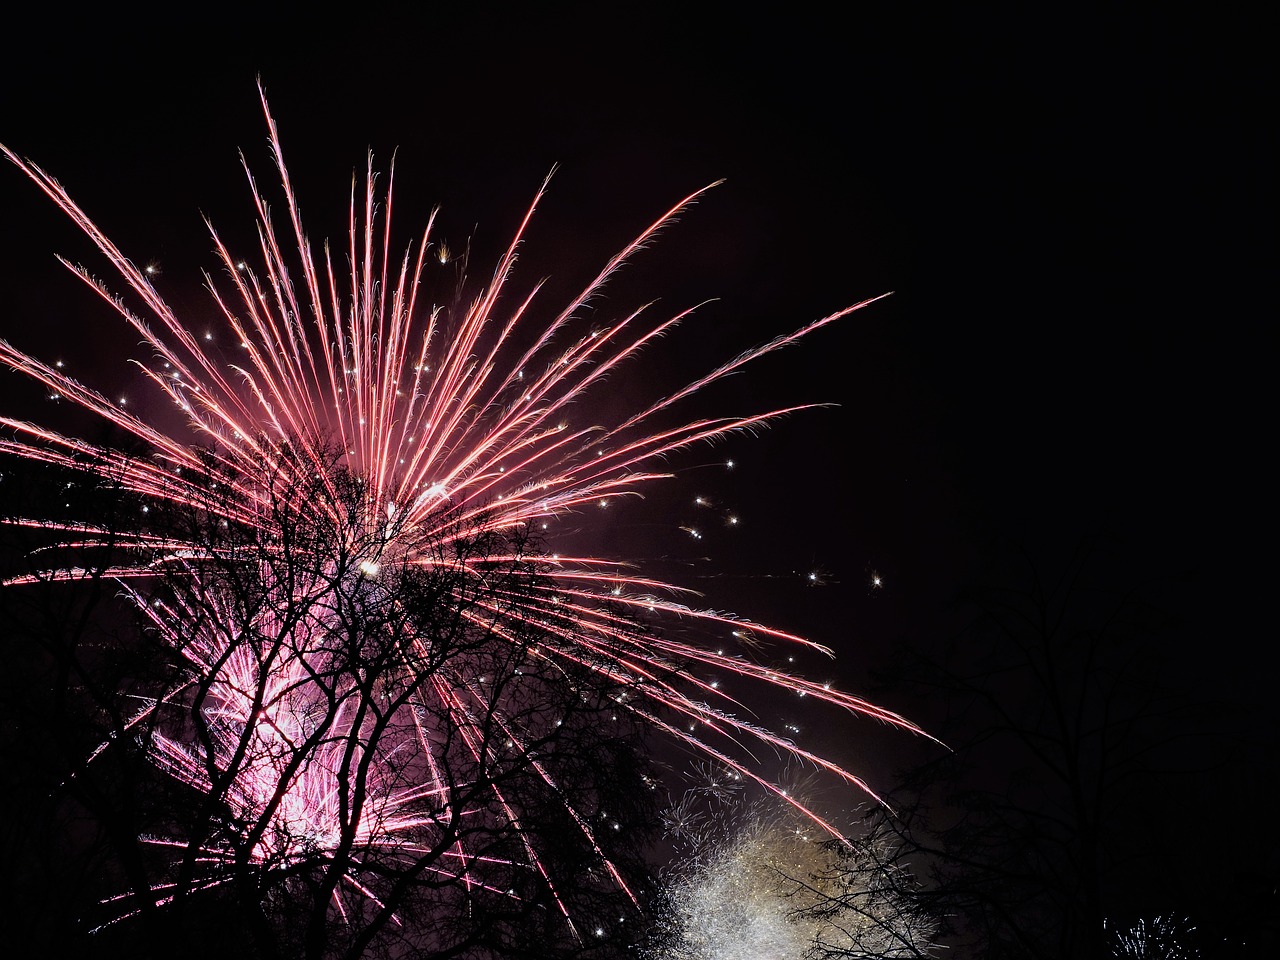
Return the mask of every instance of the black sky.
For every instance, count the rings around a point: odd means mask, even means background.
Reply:
[[[712,488],[752,524],[748,550],[722,539],[702,549],[749,585],[750,614],[803,631],[839,649],[841,682],[856,687],[887,646],[948,629],[947,602],[1006,543],[1024,544],[1053,564],[1089,535],[1107,544],[1116,588],[1155,586],[1174,618],[1167,649],[1188,687],[1230,700],[1264,747],[1222,780],[1234,803],[1269,804],[1275,766],[1273,568],[1271,380],[1274,230],[1274,68],[1248,15],[1200,5],[940,5],[855,5],[840,19],[818,4],[668,6],[663,4],[411,5],[362,4],[327,13],[219,6],[152,14],[132,5],[82,16],[56,10],[4,30],[0,140],[54,173],[132,257],[161,265],[163,290],[198,313],[208,310],[195,269],[214,265],[199,213],[234,235],[253,216],[235,152],[243,148],[262,181],[271,182],[254,78],[262,77],[312,233],[338,235],[351,173],[371,148],[383,167],[395,151],[400,226],[416,233],[435,203],[451,244],[474,232],[480,277],[544,175],[559,166],[526,255],[529,273],[577,280],[689,190],[725,178],[618,286],[619,304],[658,294],[675,308],[716,296],[706,327],[685,335],[691,372],[869,295],[894,296],[732,385],[731,402],[833,401],[841,408],[796,418],[760,440],[732,447],[744,471]],[[90,257],[74,230],[12,169],[0,179],[0,336],[83,365],[131,347],[51,256]],[[818,567],[834,582],[804,592],[797,575]],[[886,577],[882,592],[866,586],[872,569]],[[11,377],[1,395],[26,402]]]

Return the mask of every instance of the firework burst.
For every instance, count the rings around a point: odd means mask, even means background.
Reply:
[[[914,897],[919,885],[899,858],[896,846],[872,824],[858,839],[832,840],[801,813],[774,800],[756,804],[735,803],[718,813],[716,829],[678,838],[685,853],[670,875],[659,904],[654,940],[644,955],[654,960],[697,960],[847,957],[914,958],[928,957],[937,925]],[[681,816],[688,817],[687,803],[701,799],[694,787],[676,804]]]
[[[1200,952],[1194,944],[1195,926],[1185,917],[1162,915],[1150,919],[1142,918],[1127,928],[1120,928],[1109,931],[1110,956],[1127,960],[1194,960],[1200,956]]]
[[[384,908],[368,877],[378,855],[410,860],[436,843],[460,817],[499,816],[519,824],[521,812],[496,786],[459,804],[452,750],[486,762],[493,726],[517,749],[537,739],[519,682],[499,696],[486,689],[483,663],[508,655],[512,675],[545,682],[590,674],[607,686],[614,707],[731,776],[783,796],[750,759],[761,746],[866,790],[858,775],[743,717],[741,704],[699,673],[721,672],[915,731],[908,721],[857,697],[698,642],[688,628],[828,652],[807,638],[696,605],[694,592],[614,559],[561,552],[531,534],[553,518],[638,492],[671,475],[667,459],[690,446],[758,428],[806,407],[794,406],[734,417],[672,419],[682,402],[749,364],[851,314],[872,301],[852,305],[733,358],[705,375],[608,423],[583,420],[608,379],[694,312],[655,319],[643,308],[604,323],[587,321],[584,308],[620,268],[705,191],[687,196],[642,231],[562,308],[546,313],[534,289],[516,294],[512,271],[544,182],[483,290],[463,304],[441,308],[423,300],[423,268],[448,254],[431,229],[397,257],[391,249],[392,174],[380,192],[371,157],[361,190],[353,189],[344,255],[314,247],[305,230],[265,95],[262,99],[285,213],[278,223],[245,163],[258,216],[255,269],[210,229],[225,277],[205,279],[239,360],[227,363],[161,298],[148,268],[135,266],[49,174],[6,148],[0,148],[90,238],[124,284],[122,297],[82,267],[63,261],[147,346],[138,368],[189,425],[175,432],[2,340],[0,360],[56,396],[95,414],[145,445],[142,457],[4,415],[0,452],[106,478],[153,509],[202,518],[192,530],[146,523],[127,531],[19,517],[81,552],[110,545],[109,574],[123,583],[155,630],[187,666],[185,680],[145,702],[128,726],[155,725],[149,753],[158,768],[196,791],[228,798],[228,839],[199,838],[200,886],[224,882],[217,865],[240,855],[284,871],[304,856],[349,847],[332,904],[344,916],[353,909],[343,890]],[[330,639],[355,605],[377,621],[386,711],[360,713],[360,672],[340,682]],[[435,576],[436,600],[485,643],[451,656],[398,619],[404,582]],[[494,890],[480,857],[458,841],[432,867]],[[249,567],[268,601],[248,611],[223,574]],[[350,823],[343,776],[358,745],[364,804]],[[595,840],[599,825],[584,810],[567,813],[618,885],[626,885]],[[166,727],[159,717],[179,706],[204,718],[201,730]],[[307,577],[264,575],[286,555],[308,557]],[[80,575],[71,565],[50,564],[41,577],[17,577],[9,585]],[[550,883],[533,840],[515,859]],[[322,531],[306,551],[283,545],[297,530]],[[533,758],[531,767],[554,788],[550,764]],[[138,892],[121,898],[121,914],[135,910]],[[163,903],[170,891],[159,883],[147,894]],[[802,810],[821,827],[837,833],[812,810]],[[157,580],[185,586],[157,593]]]

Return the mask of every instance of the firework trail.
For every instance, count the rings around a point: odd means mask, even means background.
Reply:
[[[67,546],[111,545],[117,560],[109,568],[204,683],[199,692],[212,720],[203,738],[157,732],[151,755],[161,770],[202,791],[220,771],[233,779],[221,787],[251,822],[253,857],[277,865],[332,844],[340,732],[370,722],[343,707],[348,690],[316,687],[335,610],[349,597],[374,594],[391,569],[447,572],[459,614],[498,646],[536,628],[543,673],[589,671],[627,693],[616,698],[632,717],[721,766],[782,796],[752,765],[752,745],[804,761],[851,785],[867,790],[859,776],[738,715],[740,704],[696,672],[717,670],[915,731],[907,720],[856,697],[690,640],[689,625],[827,652],[824,647],[782,630],[692,605],[693,591],[651,577],[616,559],[556,553],[531,541],[522,553],[473,555],[464,546],[484,537],[519,537],[549,520],[644,488],[671,475],[665,460],[686,447],[768,424],[804,406],[670,424],[673,408],[700,390],[872,302],[855,304],[733,358],[696,380],[608,424],[581,419],[608,379],[693,312],[654,320],[644,308],[604,324],[586,324],[582,309],[620,268],[705,191],[688,195],[641,232],[549,321],[534,319],[539,288],[513,295],[512,267],[546,183],[542,184],[484,290],[455,311],[419,301],[424,268],[436,254],[430,218],[422,237],[396,260],[390,248],[393,173],[380,193],[371,159],[359,194],[353,185],[345,255],[315,250],[303,227],[277,130],[262,96],[286,216],[277,223],[245,162],[258,217],[259,269],[249,269],[208,224],[226,279],[205,279],[241,359],[230,365],[216,356],[50,174],[0,145],[5,154],[90,237],[124,284],[132,306],[80,266],[62,261],[141,338],[151,359],[135,362],[157,391],[179,409],[195,435],[163,428],[3,340],[0,361],[142,442],[150,453],[142,458],[4,415],[0,452],[101,476],[158,508],[195,511],[210,521],[200,537],[143,526],[124,532],[30,518],[13,521],[56,532]],[[483,748],[475,714],[485,702],[473,661],[435,662],[411,642],[398,653],[398,736],[415,761],[393,765],[386,756],[368,757],[367,817],[354,828],[366,852],[381,846],[411,857],[429,805],[453,786],[436,761],[438,735],[420,717],[452,725],[453,742],[478,756]],[[279,542],[281,513],[336,536],[344,560],[322,563],[309,590],[310,613],[284,631],[265,614],[216,613],[230,601],[202,571],[230,559],[206,535],[216,524],[264,543]],[[178,571],[202,598],[197,610],[155,600],[148,579]],[[131,723],[143,725],[191,692],[175,688],[144,705]],[[233,633],[248,622],[258,636],[290,637],[269,650],[244,647]],[[340,706],[323,725],[329,740],[316,727],[317,698]],[[457,851],[455,870],[483,882],[466,850]],[[214,865],[231,850],[210,839],[201,855]],[[666,620],[683,625],[677,633],[637,626]],[[344,881],[376,901],[353,870]],[[570,812],[589,841],[592,828],[575,810]],[[79,572],[68,567],[42,576],[71,579]],[[476,587],[500,575],[497,593]],[[204,625],[179,637],[175,624]]]

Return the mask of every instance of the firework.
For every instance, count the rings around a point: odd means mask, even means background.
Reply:
[[[1194,960],[1200,956],[1200,952],[1194,944],[1195,927],[1187,918],[1167,915],[1161,915],[1150,919],[1142,918],[1127,928],[1118,928],[1111,930],[1109,940],[1110,956],[1127,960]]]
[[[915,731],[909,721],[856,697],[700,642],[721,633],[830,653],[806,637],[696,605],[694,592],[611,558],[559,552],[535,535],[552,519],[643,490],[672,475],[666,462],[680,450],[772,423],[804,405],[740,416],[673,420],[682,402],[747,365],[851,314],[872,301],[852,305],[726,361],[705,375],[608,423],[582,419],[606,382],[694,312],[657,318],[643,308],[604,323],[587,321],[584,308],[619,269],[704,192],[684,197],[609,261],[581,293],[548,315],[533,290],[515,293],[515,257],[547,184],[538,191],[489,281],[469,302],[442,308],[422,300],[424,266],[449,255],[428,222],[422,237],[396,258],[391,247],[392,186],[380,193],[371,158],[360,194],[353,190],[344,256],[314,248],[303,227],[277,130],[262,96],[285,212],[279,224],[245,164],[259,218],[254,269],[209,226],[225,277],[205,277],[238,360],[226,362],[160,297],[148,269],[134,266],[49,174],[3,147],[5,154],[87,234],[124,284],[124,299],[82,267],[63,261],[147,346],[138,368],[188,425],[170,430],[2,340],[0,360],[53,394],[97,415],[147,447],[143,458],[4,415],[3,453],[108,478],[156,511],[202,518],[185,533],[145,523],[125,532],[31,517],[14,520],[49,531],[80,552],[110,545],[110,568],[187,668],[180,683],[146,701],[127,726],[154,726],[149,753],[160,770],[200,792],[226,797],[233,808],[225,837],[185,841],[206,873],[187,882],[211,887],[225,881],[217,865],[248,850],[253,861],[284,871],[304,856],[332,853],[344,823],[346,859],[333,907],[346,916],[345,888],[384,906],[365,878],[379,855],[410,861],[462,818],[484,814],[520,823],[520,812],[498,787],[460,803],[450,749],[485,763],[495,727],[518,750],[538,737],[521,712],[538,685],[590,674],[606,686],[615,709],[701,756],[719,772],[774,792],[833,835],[836,829],[769,781],[749,758],[760,745],[865,791],[858,775],[739,715],[740,704],[703,674],[728,674]],[[378,716],[378,748],[355,704],[359,685],[332,665],[333,635],[354,605],[377,620],[390,710]],[[405,577],[434,576],[443,603],[484,646],[450,657],[396,620]],[[494,890],[479,857],[459,842],[434,867]],[[297,531],[311,531],[306,577],[266,575]],[[519,647],[509,693],[486,689],[482,662]],[[247,611],[224,575],[239,565],[261,580],[259,609]],[[600,826],[585,811],[566,812],[616,883],[626,886],[596,840]],[[366,800],[354,823],[341,807],[353,748]],[[201,730],[168,728],[159,717],[177,706],[200,718]],[[515,860],[550,882],[534,841]],[[77,568],[53,564],[41,577],[16,577],[9,584],[79,576]],[[534,758],[530,766],[554,788],[553,766]],[[185,586],[160,598],[149,585],[159,579]],[[135,909],[136,894],[120,898],[122,916]],[[171,893],[160,883],[149,893],[160,903]]]
[[[899,860],[895,846],[873,828],[858,840],[832,840],[798,812],[775,802],[750,805],[735,803],[730,811],[721,811],[717,829],[700,833],[687,845],[664,890],[655,937],[647,955],[654,960],[719,960],[726,957],[760,960],[785,957],[853,957],[918,958],[927,956],[938,924],[913,899],[919,885]],[[681,817],[688,817],[687,805],[700,792],[693,787],[677,805]]]

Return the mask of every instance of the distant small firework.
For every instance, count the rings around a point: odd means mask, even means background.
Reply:
[[[1194,945],[1193,939],[1196,928],[1187,918],[1169,915],[1162,915],[1149,919],[1143,918],[1125,928],[1112,929],[1109,942],[1110,956],[1118,960],[1198,960],[1201,951]]]
[[[143,458],[4,415],[0,452],[109,479],[146,504],[204,512],[210,520],[269,540],[278,534],[271,507],[287,501],[292,517],[344,530],[355,571],[375,583],[388,563],[426,568],[452,564],[462,593],[496,570],[529,579],[500,610],[457,609],[489,632],[493,644],[535,626],[545,639],[537,655],[569,672],[587,669],[632,692],[617,706],[714,766],[722,791],[748,781],[781,798],[834,836],[836,828],[767,779],[753,760],[753,745],[801,762],[866,791],[858,775],[743,717],[743,705],[707,674],[755,682],[920,733],[913,723],[868,701],[717,648],[717,638],[730,633],[752,648],[766,642],[829,654],[828,649],[793,633],[688,603],[695,591],[648,575],[624,560],[556,551],[550,543],[523,556],[468,559],[450,549],[489,534],[511,536],[545,529],[549,520],[637,493],[672,474],[667,461],[690,446],[757,429],[811,405],[795,405],[751,415],[671,420],[672,411],[704,388],[879,299],[857,303],[730,359],[700,378],[608,422],[586,420],[607,381],[694,313],[692,309],[656,321],[644,307],[606,322],[587,320],[584,308],[620,268],[705,191],[691,193],[643,230],[575,297],[543,321],[533,319],[540,285],[516,295],[512,278],[516,254],[547,184],[536,195],[487,286],[460,308],[430,306],[421,298],[426,263],[466,262],[426,231],[399,259],[389,251],[392,189],[379,194],[371,159],[362,192],[351,200],[345,267],[335,265],[327,244],[319,257],[303,228],[278,133],[262,96],[287,223],[281,231],[250,173],[258,216],[259,268],[228,248],[208,224],[225,274],[221,284],[206,276],[220,320],[217,328],[193,327],[172,309],[152,284],[159,265],[134,266],[50,175],[5,147],[0,148],[95,243],[142,309],[132,307],[84,268],[61,261],[117,314],[148,349],[136,366],[188,425],[175,432],[147,414],[148,406],[108,396],[2,340],[0,361],[56,396],[95,415],[144,444]],[[241,775],[229,793],[249,812],[270,802],[282,850],[264,833],[256,855],[275,864],[329,844],[334,783],[321,749],[306,769],[284,771],[285,744],[307,735],[308,698],[334,692],[313,689],[319,642],[272,661],[275,700],[258,710],[239,693],[261,680],[262,664],[229,657],[232,641],[216,624],[180,652],[209,682],[227,737],[257,736],[262,763]],[[60,535],[66,547],[111,549],[121,560],[106,572],[124,585],[164,637],[185,611],[156,603],[146,587],[158,569],[187,570],[197,581],[202,560],[213,560],[207,541],[157,534],[143,516],[136,529],[120,531],[36,518],[17,521]],[[376,767],[370,786],[381,805],[363,840],[402,850],[413,821],[409,801],[448,791],[447,775],[426,759],[417,785]],[[407,715],[444,716],[465,743],[480,737],[470,710],[484,695],[463,662],[436,664],[405,706]],[[161,770],[199,790],[209,789],[206,770],[220,767],[224,741],[158,737],[152,755]],[[306,498],[290,491],[337,489],[343,475],[359,478],[358,515],[339,518],[334,495]],[[421,665],[408,655],[397,668],[411,679]],[[295,636],[334,629],[320,617]],[[79,571],[54,567],[47,576],[73,580]],[[406,721],[405,737],[432,738]],[[287,776],[283,801],[273,794]]]

